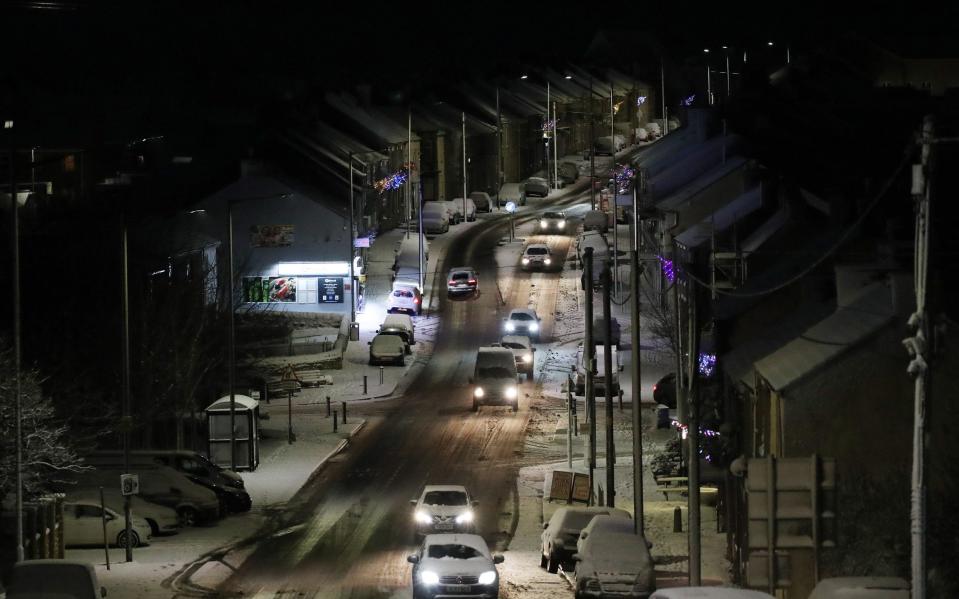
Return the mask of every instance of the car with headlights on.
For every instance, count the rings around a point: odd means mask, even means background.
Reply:
[[[532,196],[547,197],[549,193],[549,184],[546,179],[539,177],[529,177],[524,183],[524,191],[527,196]]]
[[[470,379],[473,412],[478,411],[480,405],[505,405],[511,407],[513,412],[518,411],[518,377],[513,351],[503,347],[488,346],[479,348],[476,359],[474,374]]]
[[[600,515],[593,518],[580,533],[576,553],[571,557],[575,563],[575,598],[582,599],[614,597],[628,599],[647,599],[655,590],[655,579],[649,543],[644,536],[635,534],[633,520],[610,515]]]
[[[500,341],[499,346],[509,349],[513,354],[516,366],[517,372],[526,374],[527,381],[533,377],[534,367],[534,354],[535,350],[529,337],[520,335],[504,335]]]
[[[556,233],[560,234],[565,233],[569,230],[569,225],[566,216],[564,212],[557,212],[547,211],[541,217],[538,226],[537,233]]]
[[[472,499],[466,488],[460,485],[426,485],[418,498],[410,501],[413,508],[414,530],[414,540],[425,534],[455,532],[470,533],[475,531],[473,509],[479,503]]]
[[[491,554],[484,538],[474,534],[434,534],[426,536],[417,552],[408,556],[407,561],[413,564],[412,575],[413,599],[436,599],[440,597],[450,597],[480,599],[499,599],[499,575],[494,565],[504,562],[504,556]]]
[[[576,551],[579,536],[583,529],[596,517],[602,515],[610,515],[631,521],[629,513],[624,510],[609,507],[595,506],[593,507],[562,507],[556,510],[548,522],[544,524],[544,529],[541,538],[541,561],[540,566],[551,573],[556,573],[560,564],[566,563]]]
[[[529,244],[526,248],[521,258],[521,264],[524,269],[528,271],[535,269],[539,269],[544,270],[550,267],[552,263],[552,255],[549,247],[545,244]]]
[[[512,309],[504,322],[504,333],[511,334],[525,335],[535,339],[539,337],[540,329],[540,319],[535,311],[531,309]]]

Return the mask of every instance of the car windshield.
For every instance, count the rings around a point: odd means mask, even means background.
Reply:
[[[473,547],[459,544],[444,544],[440,545],[429,545],[427,552],[429,558],[440,559],[471,559],[483,557],[482,553]]]
[[[513,313],[510,318],[512,320],[525,321],[529,321],[534,320],[532,316],[526,313],[518,312],[520,313]]]
[[[398,289],[393,291],[393,297],[400,297],[409,298],[413,297],[413,292],[409,290],[402,289]]]
[[[580,529],[585,528],[593,518],[599,514],[592,512],[567,512],[563,524],[563,528]]]
[[[526,349],[526,347],[521,344],[513,342],[505,342],[501,344],[502,346],[511,349]]]
[[[565,218],[563,214],[554,212],[548,212],[544,213],[544,218],[549,219],[561,219]]]
[[[512,378],[513,376],[512,372],[507,368],[503,366],[491,366],[489,367],[482,367],[478,369],[478,377],[486,379],[507,378]]]
[[[544,247],[531,247],[527,249],[527,255],[545,255],[549,253],[548,249]]]
[[[424,504],[429,505],[458,506],[463,506],[467,505],[467,499],[466,494],[461,491],[430,491],[425,494],[423,501]]]

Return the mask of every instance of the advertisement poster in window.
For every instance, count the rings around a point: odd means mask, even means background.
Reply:
[[[251,246],[259,248],[274,247],[288,247],[293,245],[294,239],[294,225],[254,225],[250,227]]]
[[[243,287],[243,298],[245,302],[263,302],[268,301],[270,285],[270,280],[263,277],[244,277],[242,281]]]
[[[324,277],[319,279],[320,303],[344,303],[344,286],[343,279],[339,277]]]
[[[269,295],[267,301],[274,302],[296,302],[296,277],[271,277],[269,280]]]

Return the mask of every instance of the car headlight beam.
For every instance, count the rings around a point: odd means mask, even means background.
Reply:
[[[528,265],[530,261],[528,258],[524,257],[523,259],[522,257],[521,263],[524,265]]]
[[[507,322],[505,325],[505,330],[509,332],[511,332],[515,330],[515,324],[511,322]]]
[[[473,393],[474,397],[480,398],[484,396],[485,392],[483,388],[481,387],[476,387]]]
[[[455,522],[458,524],[463,524],[472,522],[474,518],[473,511],[467,511],[455,517]]]
[[[563,228],[565,227],[566,223],[565,221],[559,221],[558,223],[558,227],[562,229]]]
[[[422,583],[426,585],[435,585],[439,583],[439,577],[436,572],[428,571],[422,571],[419,575]]]
[[[506,399],[515,399],[517,396],[517,387],[513,386],[505,388],[504,395]]]
[[[549,265],[551,264],[551,259],[549,258],[545,258],[544,260],[544,264]]]
[[[496,571],[487,571],[480,574],[478,579],[478,583],[482,585],[488,585],[493,584],[496,580]]]
[[[428,524],[432,523],[432,517],[427,513],[421,510],[417,510],[414,515],[415,521],[422,524]]]
[[[528,328],[530,332],[537,332],[539,329],[539,325],[536,323],[531,323]]]
[[[529,354],[524,354],[522,357],[522,361],[525,363],[531,363],[532,361],[532,356]]]

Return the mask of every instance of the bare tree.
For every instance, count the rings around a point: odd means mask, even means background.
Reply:
[[[70,440],[70,430],[66,423],[58,417],[50,399],[42,394],[39,375],[36,371],[24,370],[21,374],[22,470],[25,496],[29,498],[50,489],[51,485],[72,479],[67,474],[83,471],[87,468],[82,465]],[[16,478],[15,405],[15,365],[9,348],[4,341],[0,346],[0,499],[15,491]]]

